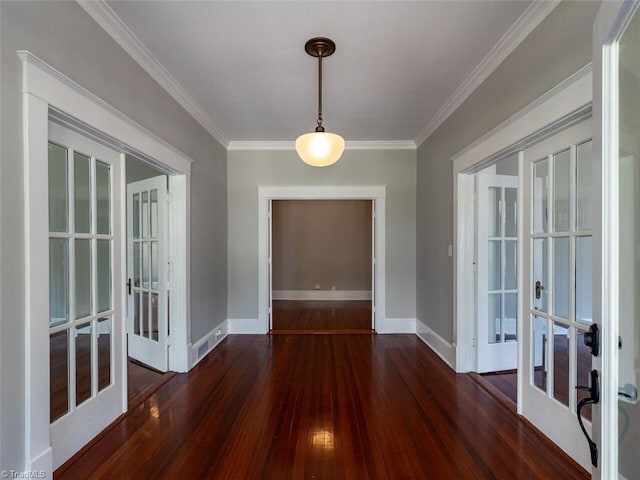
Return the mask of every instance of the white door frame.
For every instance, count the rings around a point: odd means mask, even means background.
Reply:
[[[49,323],[42,320],[49,318],[48,295],[41,295],[49,289],[48,280],[48,178],[47,167],[48,121],[50,116],[67,127],[103,144],[115,146],[117,151],[134,155],[158,164],[174,174],[169,178],[174,197],[171,208],[172,227],[175,237],[172,243],[171,259],[173,266],[174,292],[171,304],[171,318],[185,320],[172,322],[173,357],[174,361],[170,368],[180,371],[188,371],[189,305],[187,296],[189,272],[189,197],[191,165],[192,160],[67,77],[27,51],[18,51],[23,67],[23,156],[25,187],[25,416],[25,471],[43,471],[50,479],[53,467],[53,456],[50,441],[49,402]],[[120,198],[125,199],[126,185],[123,169],[119,179],[114,179],[114,189],[119,184]],[[121,242],[125,242],[126,219],[125,202],[121,202]],[[126,383],[122,400],[122,412],[127,410]],[[121,378],[126,382],[126,362],[122,362]],[[124,289],[125,281],[123,277],[113,281]],[[126,272],[124,253],[120,259],[122,272]],[[123,346],[126,341],[126,329],[121,329]]]
[[[453,288],[454,342],[456,349],[455,371],[461,373],[476,370],[476,354],[473,339],[476,322],[474,304],[475,300],[474,267],[474,177],[475,173],[500,160],[517,153],[559,130],[591,116],[592,88],[591,64],[589,64],[451,158],[453,164],[454,264]],[[522,184],[518,186],[518,217],[522,219]],[[519,295],[518,332],[522,331],[523,314]],[[518,270],[518,291],[522,290],[522,269]],[[522,348],[518,342],[518,366],[522,364]],[[518,265],[522,265],[521,242],[518,244]],[[518,397],[518,410],[522,401]]]
[[[619,354],[618,343],[619,321],[618,315],[619,273],[618,203],[616,195],[619,180],[618,105],[619,93],[618,70],[618,42],[628,23],[634,14],[638,15],[638,2],[626,0],[615,2],[603,2],[596,18],[593,33],[594,95],[594,145],[593,168],[600,176],[593,193],[594,217],[595,221],[593,241],[594,255],[593,275],[594,281],[593,310],[593,322],[598,323],[601,329],[601,356],[593,358],[592,367],[600,372],[601,402],[593,407],[593,440],[598,444],[600,461],[593,473],[593,479],[603,479],[618,478],[618,368]]]
[[[385,211],[386,185],[356,185],[354,186],[258,186],[258,312],[257,333],[265,333],[269,332],[270,280],[269,253],[270,235],[269,207],[272,200],[372,200],[374,209],[376,213],[376,235],[374,256],[375,260],[375,291],[372,296],[375,300],[373,316],[373,328],[380,333],[386,333],[385,311]]]

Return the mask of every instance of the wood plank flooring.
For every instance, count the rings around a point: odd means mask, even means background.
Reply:
[[[63,479],[113,478],[124,479],[156,478],[269,479],[309,478],[324,479],[587,479],[589,475],[526,423],[503,406],[469,376],[454,373],[414,335],[245,335],[228,337],[189,374],[177,374],[106,433],[98,442],[56,478]]]
[[[312,333],[323,333],[327,332],[336,333],[344,332],[349,333],[355,333],[359,331],[366,333],[372,333],[372,312],[370,300],[362,301],[357,300],[341,301],[307,301],[273,300],[273,328],[272,333],[293,333],[297,332]]]
[[[576,401],[588,396],[587,392],[580,390],[570,391],[569,384],[570,365],[569,358],[569,342],[566,335],[554,335],[554,374],[552,379],[548,374],[547,370],[544,366],[536,367],[534,373],[534,383],[543,391],[547,389],[547,381],[553,381],[554,398],[565,405],[569,406],[569,395],[576,394]],[[500,391],[516,404],[517,402],[517,369],[481,374],[481,379],[488,382]],[[591,356],[590,349],[586,347],[580,337],[577,343],[577,379],[579,385],[587,385],[591,366]],[[591,421],[591,405],[587,405],[583,411],[583,416]]]

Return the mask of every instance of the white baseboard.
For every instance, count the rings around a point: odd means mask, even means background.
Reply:
[[[53,450],[50,446],[28,462],[24,472],[19,473],[30,473],[38,476],[36,477],[32,477],[24,476],[19,478],[33,478],[53,479]],[[17,478],[19,477],[3,477],[4,478]]]
[[[418,320],[416,322],[416,335],[428,346],[448,365],[455,371],[455,364],[456,354],[455,347],[444,339],[432,329]]]
[[[193,368],[196,365],[210,352],[229,334],[228,321],[224,321],[213,329],[194,344],[189,344],[189,369]]]
[[[383,318],[377,320],[376,327],[375,329],[378,334],[416,334],[416,318]]]
[[[331,301],[358,300],[372,300],[372,295],[370,290],[274,290],[272,293],[273,300],[308,300]]]
[[[259,328],[258,322],[258,318],[248,318],[246,319],[228,319],[227,321],[229,328],[229,334],[260,334],[265,333],[264,328]]]

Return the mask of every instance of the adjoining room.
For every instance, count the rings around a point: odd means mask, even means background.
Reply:
[[[373,291],[373,209],[371,200],[272,200],[272,333],[291,332],[301,333],[356,332],[371,333],[373,329],[372,313]]]

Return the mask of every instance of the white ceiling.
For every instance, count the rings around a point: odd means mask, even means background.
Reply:
[[[550,11],[549,2],[512,1],[224,1],[118,1],[83,7],[223,144],[242,142],[288,142],[315,127],[317,94],[317,60],[304,53],[304,43],[313,36],[327,36],[337,43],[336,53],[324,61],[323,112],[327,131],[338,132],[349,141],[405,141],[421,143]]]

